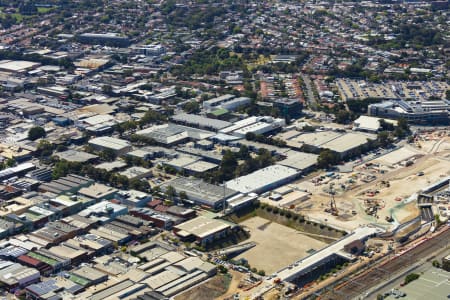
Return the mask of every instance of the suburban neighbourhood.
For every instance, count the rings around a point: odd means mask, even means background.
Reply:
[[[445,299],[450,297],[450,0],[315,1],[107,0],[2,0],[0,6],[0,299],[70,300],[257,299]]]

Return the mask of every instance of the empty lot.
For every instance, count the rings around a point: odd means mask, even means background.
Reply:
[[[247,259],[251,267],[255,267],[259,270],[263,270],[268,274],[272,273],[294,262],[294,261],[309,255],[307,251],[312,249],[319,250],[328,244],[305,235],[293,229],[267,220],[260,217],[254,217],[239,224],[251,231],[251,238],[245,242],[252,241],[257,242],[257,246],[245,252],[236,258],[243,258]]]

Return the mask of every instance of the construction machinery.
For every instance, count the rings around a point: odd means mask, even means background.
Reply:
[[[336,204],[335,197],[335,192],[333,188],[333,184],[330,184],[329,195],[330,193],[330,207],[325,209],[325,212],[330,213],[334,216],[338,216],[338,210]]]

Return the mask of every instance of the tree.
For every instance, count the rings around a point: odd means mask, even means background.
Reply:
[[[380,119],[379,123],[382,130],[385,131],[393,131],[394,129],[394,125],[391,123],[387,122],[383,119]]]
[[[433,267],[440,268],[441,266],[439,262],[440,261],[434,260],[433,259],[432,265]]]
[[[224,153],[220,166],[220,174],[221,180],[228,180],[232,178],[235,171],[238,165],[238,163],[234,153],[229,150],[228,150]]]
[[[161,193],[161,189],[160,186],[154,186],[152,189],[152,194],[155,195],[159,195]]]
[[[391,140],[388,132],[386,131],[382,131],[377,134],[377,140],[381,147],[384,147],[390,144],[391,142]]]
[[[64,160],[61,160],[56,163],[53,168],[52,177],[53,179],[57,179],[61,177],[66,176],[70,171],[68,162]]]
[[[200,106],[198,102],[196,101],[189,101],[183,106],[183,110],[188,113],[196,113],[200,112]]]
[[[407,132],[411,131],[410,130],[407,120],[404,118],[399,118],[397,121],[397,127]]]
[[[107,95],[112,95],[113,89],[111,85],[106,85],[106,84],[102,86],[102,92],[106,94]]]
[[[256,136],[256,134],[252,132],[247,132],[245,137],[247,141],[248,140],[251,141],[255,140]]]
[[[351,121],[352,117],[351,113],[349,111],[345,110],[340,110],[335,114],[336,120],[336,122],[341,124],[345,124]]]
[[[48,141],[43,139],[41,140],[40,140],[37,146],[37,149],[41,156],[50,156],[53,152],[53,145]]]
[[[30,129],[28,132],[28,139],[33,141],[37,139],[45,137],[46,135],[45,129],[39,126],[35,126],[31,128]]]
[[[320,168],[327,168],[331,166],[335,165],[339,162],[340,158],[338,154],[335,152],[331,150],[327,149],[323,149],[319,154],[317,161]]]
[[[179,194],[179,198],[182,200],[187,200],[188,198],[187,194],[185,193],[187,192],[181,191]]]
[[[8,158],[6,161],[6,166],[9,167],[13,167],[16,163],[15,159],[13,158]]]
[[[177,194],[176,189],[172,186],[169,185],[166,189],[165,193],[170,200],[173,201]]]
[[[112,161],[116,159],[116,154],[113,150],[109,149],[105,149],[99,153],[99,155],[103,160],[108,161]]]
[[[218,265],[218,267],[217,267],[220,273],[225,274],[228,272],[228,269],[222,265]]]
[[[302,127],[302,131],[307,132],[315,132],[316,128],[315,127],[308,125],[306,125]]]
[[[407,284],[413,281],[418,279],[420,276],[420,275],[415,273],[412,273],[408,274],[405,278],[404,283]]]
[[[242,159],[246,160],[250,158],[250,155],[248,147],[246,145],[242,145],[241,144],[240,149],[238,153],[240,159]]]

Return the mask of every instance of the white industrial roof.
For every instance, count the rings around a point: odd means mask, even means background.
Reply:
[[[226,187],[243,193],[248,193],[258,191],[263,189],[266,187],[272,186],[279,182],[283,181],[298,174],[297,170],[293,168],[281,165],[272,165],[252,173],[226,182]]]
[[[105,147],[116,150],[120,150],[126,147],[129,147],[130,145],[128,141],[116,138],[104,136],[103,137],[99,137],[89,140],[89,144],[97,145],[100,146]]]
[[[376,136],[375,135],[359,133],[348,133],[321,145],[321,148],[326,148],[334,151],[340,153],[350,150],[362,145],[366,144],[368,139],[375,140]]]
[[[314,154],[290,150],[290,151],[286,153],[287,157],[287,158],[277,163],[277,164],[295,168],[302,171],[303,170],[307,169],[317,164],[317,161],[318,155]]]
[[[353,130],[363,130],[368,131],[375,132],[380,129],[380,120],[382,120],[382,118],[373,117],[369,116],[361,116],[353,122],[355,126],[354,126]],[[385,121],[394,125],[398,122],[394,120],[384,119]]]
[[[13,60],[3,60],[1,61],[0,62],[0,68],[11,71],[15,71],[16,72],[36,67],[40,65],[39,63],[29,61]]]
[[[229,224],[217,219],[213,219],[202,216],[196,218],[175,226],[178,229],[189,233],[197,237],[204,238],[208,236],[229,228],[230,226]]]

